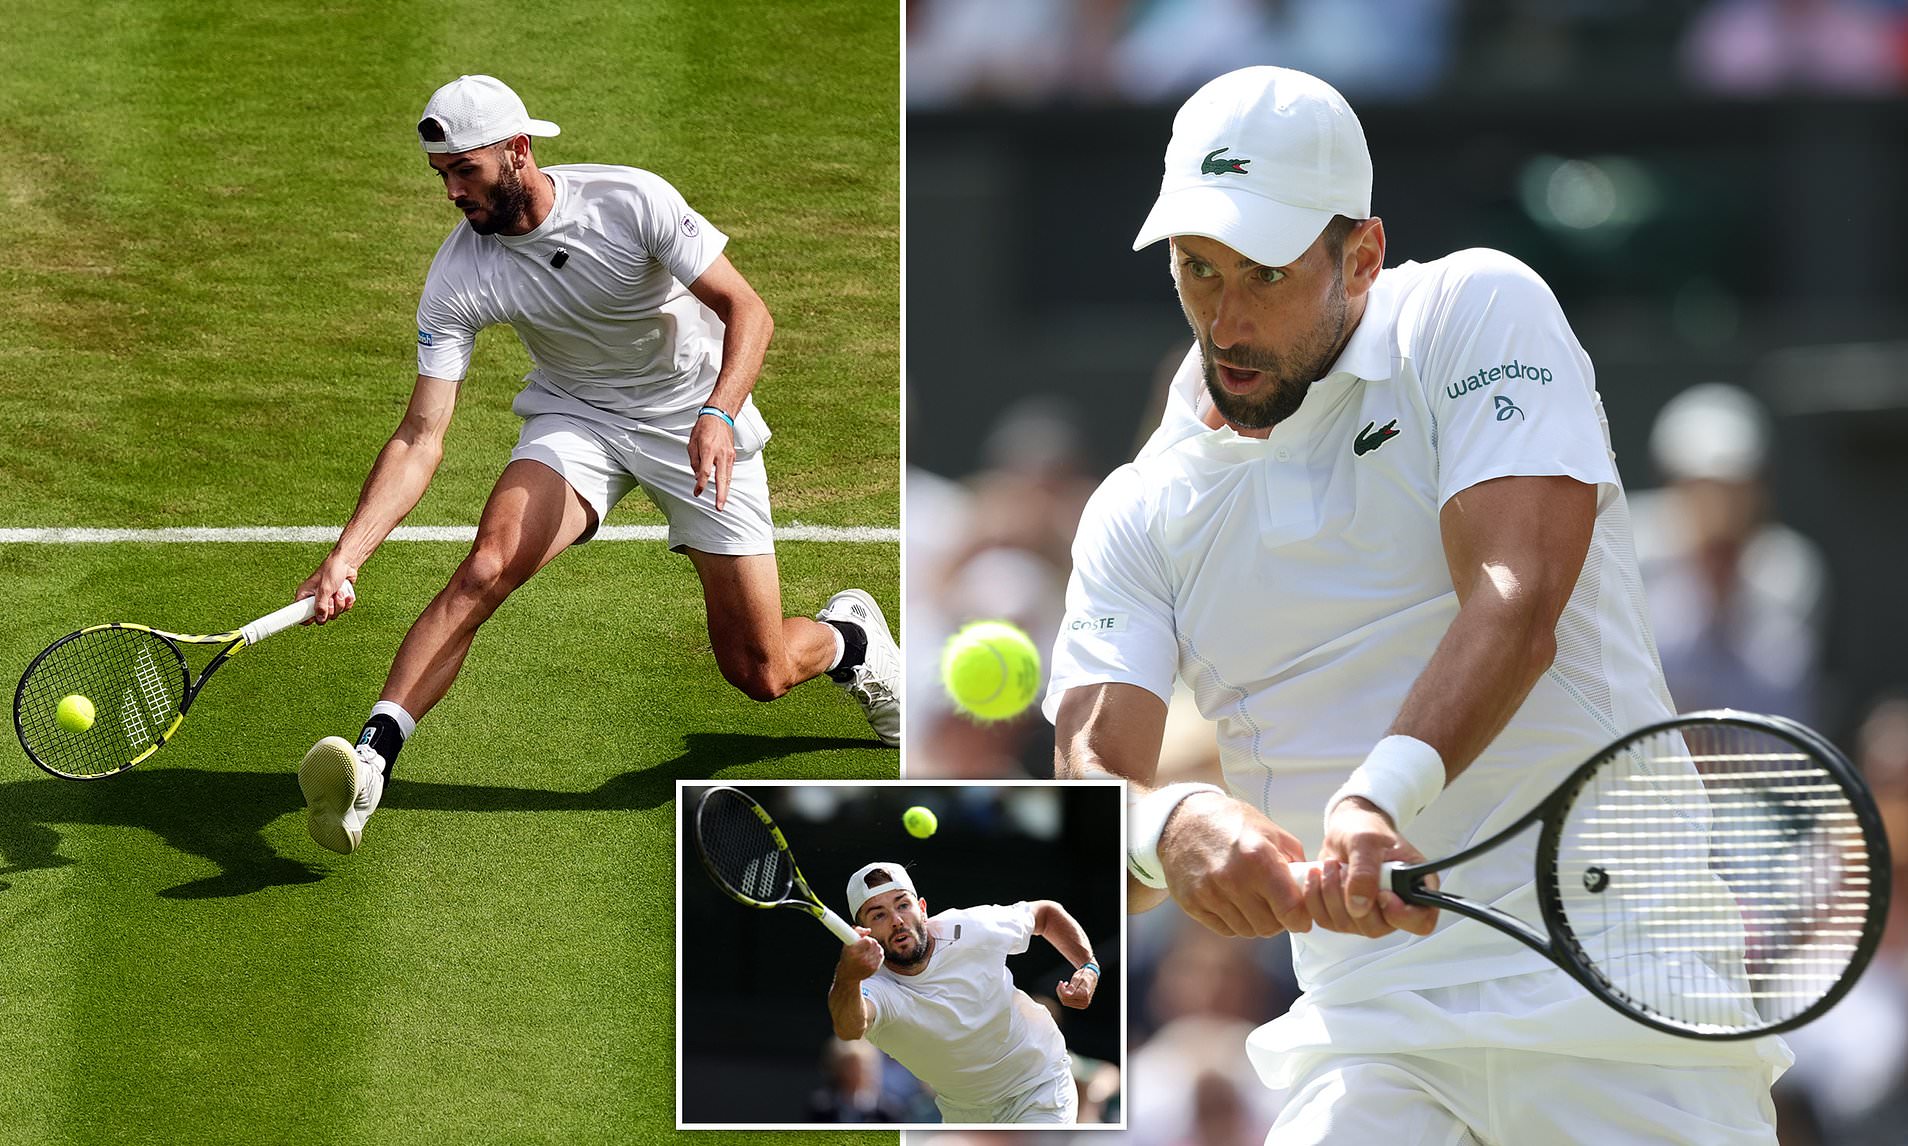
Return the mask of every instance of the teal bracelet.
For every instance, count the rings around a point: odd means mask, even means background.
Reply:
[[[722,420],[733,430],[735,429],[735,422],[732,416],[720,408],[712,405],[705,405],[699,409],[699,416],[715,416]]]
[[[1101,969],[1096,961],[1090,960],[1081,966],[1078,970],[1091,970],[1095,974],[1096,978],[1102,975]]]

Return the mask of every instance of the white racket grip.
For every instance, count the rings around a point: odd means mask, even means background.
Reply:
[[[1288,863],[1288,870],[1303,889],[1308,872],[1320,868],[1320,861],[1296,861]],[[1382,865],[1381,872],[1384,887],[1389,888],[1392,873],[1398,869],[1407,865],[1399,861],[1388,861]]]
[[[307,597],[291,603],[244,626],[240,632],[247,645],[255,644],[285,629],[304,622],[314,617],[316,606],[316,597]],[[351,582],[344,582],[340,590],[348,601],[355,599],[355,590]]]
[[[861,938],[857,931],[831,909],[823,907],[820,921],[846,946],[853,945]]]

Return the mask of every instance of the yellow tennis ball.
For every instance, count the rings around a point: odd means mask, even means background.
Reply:
[[[95,706],[90,699],[83,695],[69,694],[59,701],[56,708],[56,721],[61,728],[71,732],[83,732],[89,730],[95,722],[96,716]]]
[[[904,811],[903,824],[907,832],[915,838],[925,839],[933,835],[938,827],[938,819],[933,811],[923,806],[913,806]]]
[[[1029,706],[1036,696],[1041,676],[1040,655],[1026,632],[1005,621],[983,621],[969,624],[950,637],[943,650],[940,667],[944,687],[957,706],[970,715],[985,721],[1005,720],[1017,716]]]

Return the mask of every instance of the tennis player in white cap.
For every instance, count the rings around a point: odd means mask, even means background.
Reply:
[[[1059,903],[1047,900],[949,910],[930,916],[904,866],[881,861],[860,868],[848,881],[847,898],[861,941],[844,947],[828,999],[836,1035],[846,1041],[865,1037],[933,1089],[944,1124],[987,1125],[1076,1122],[1077,1094],[1063,1037],[1051,1014],[1014,985],[1005,957],[1027,951],[1032,936],[1043,936],[1077,970],[1055,988],[1062,1006],[1084,1009],[1091,1002],[1101,974],[1084,931]]]
[[[619,499],[640,486],[667,516],[669,549],[688,555],[701,579],[713,652],[724,677],[751,698],[768,701],[825,672],[859,701],[884,744],[899,743],[898,652],[880,608],[866,592],[850,588],[831,597],[815,619],[783,616],[762,448],[770,432],[750,399],[774,325],[766,305],[725,254],[728,239],[663,179],[637,168],[590,164],[541,167],[530,139],[558,135],[557,124],[531,117],[517,94],[495,77],[466,74],[437,90],[416,125],[419,142],[447,197],[465,216],[436,252],[417,311],[418,373],[409,408],[373,466],[349,521],[332,551],[296,592],[316,599],[320,624],[351,606],[341,588],[420,500],[442,456],[444,435],[480,329],[508,322],[522,341],[534,366],[513,406],[525,421],[519,442],[485,506],[471,552],[408,633],[356,743],[328,736],[309,752],[299,770],[313,839],[336,852],[354,851],[405,738],[450,688],[478,628],[510,594],[566,548],[588,540]]]
[[[1450,854],[1510,823],[1616,735],[1673,713],[1646,618],[1627,512],[1591,364],[1543,280],[1514,257],[1484,249],[1385,268],[1385,226],[1372,212],[1372,164],[1357,117],[1336,90],[1303,72],[1256,66],[1215,78],[1177,113],[1160,192],[1134,247],[1167,241],[1173,281],[1193,334],[1162,424],[1136,460],[1110,475],[1083,513],[1047,700],[1061,776],[1129,778],[1129,905],[1144,910],[1170,893],[1193,919],[1226,936],[1291,932],[1303,998],[1249,1041],[1265,1082],[1289,1092],[1269,1143],[1774,1143],[1770,1082],[1789,1060],[1780,1040],[1708,1044],[1659,1034],[1619,1017],[1542,958],[1493,930],[1406,905],[1378,882],[1382,862]],[[1153,785],[1169,697],[1177,674],[1216,724],[1226,785]],[[1534,920],[1533,835],[1447,872],[1448,886]],[[1284,865],[1311,855],[1323,868],[1300,887]]]

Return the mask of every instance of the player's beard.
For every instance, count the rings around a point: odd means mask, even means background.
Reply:
[[[924,920],[911,924],[901,923],[901,928],[914,938],[910,953],[904,956],[896,954],[890,942],[883,942],[885,958],[889,964],[900,967],[913,967],[924,961],[929,955],[931,946]]]
[[[1265,430],[1289,418],[1300,407],[1313,381],[1322,377],[1343,348],[1349,308],[1341,271],[1337,276],[1318,322],[1284,353],[1242,345],[1229,346],[1219,357],[1233,368],[1259,371],[1271,385],[1270,391],[1249,396],[1233,395],[1218,380],[1214,348],[1207,333],[1198,333],[1206,389],[1219,413],[1235,428]]]
[[[528,217],[530,202],[527,188],[517,171],[506,164],[501,168],[498,178],[489,195],[477,203],[483,212],[482,221],[467,216],[467,222],[476,233],[483,235],[514,231]]]

